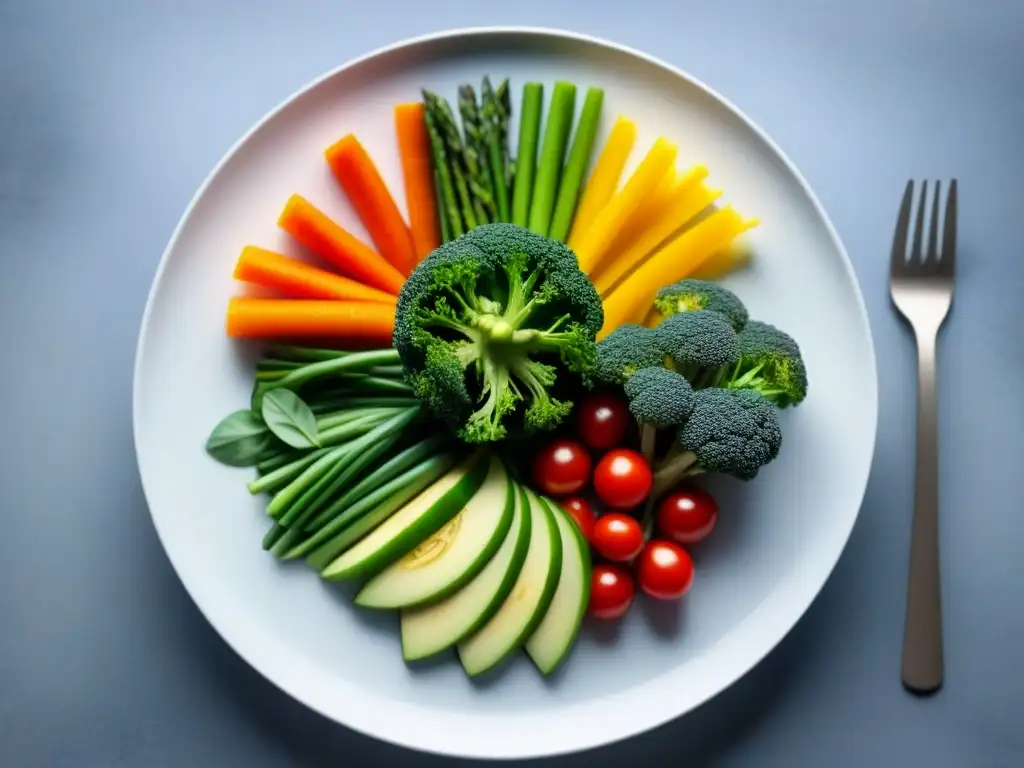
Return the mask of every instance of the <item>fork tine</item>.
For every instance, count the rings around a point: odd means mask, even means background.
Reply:
[[[944,224],[941,261],[944,273],[951,276],[955,274],[957,227],[957,179],[952,179],[947,197]]]
[[[912,264],[920,264],[922,260],[922,245],[924,229],[924,220],[927,201],[928,183],[926,180],[921,182],[921,187],[920,196],[915,223],[911,252],[909,257]]]
[[[907,270],[906,255],[907,241],[913,197],[913,180],[908,180],[903,197],[894,234],[891,258],[891,275],[904,274]]]
[[[927,249],[925,260],[933,265],[939,260],[938,243],[938,228],[941,192],[942,191],[941,182],[936,179],[934,193],[932,200],[932,208],[929,225],[929,233]]]

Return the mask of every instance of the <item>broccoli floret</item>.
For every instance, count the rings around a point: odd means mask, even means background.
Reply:
[[[642,325],[626,324],[615,329],[597,344],[597,364],[594,375],[597,380],[610,384],[623,384],[639,370],[650,367],[663,367],[665,360],[665,355],[661,348],[655,331]]]
[[[737,337],[738,359],[722,378],[720,385],[726,388],[755,390],[779,407],[786,407],[799,404],[806,397],[808,382],[806,370],[798,344],[791,336],[771,325],[758,321],[751,321]]]
[[[693,390],[686,378],[675,372],[659,367],[648,367],[638,371],[624,384],[624,390],[629,400],[630,411],[637,420],[640,427],[641,451],[650,464],[653,460],[657,429],[681,425],[688,417],[693,407]]]
[[[663,493],[687,476],[703,472],[728,474],[743,480],[753,479],[761,468],[775,459],[781,446],[782,434],[775,406],[767,399],[754,390],[708,388],[694,393],[692,410],[689,417],[679,428],[673,449],[657,469],[653,495]]]
[[[662,353],[669,359],[669,366],[686,377],[695,389],[715,385],[727,368],[735,364],[739,352],[735,331],[722,314],[707,310],[697,310],[673,315],[664,319],[655,329]]]
[[[714,282],[696,279],[685,279],[674,284],[662,288],[657,294],[654,301],[655,308],[666,317],[681,313],[705,310],[719,313],[725,317],[736,332],[740,332],[745,326],[749,318],[748,312],[742,301],[731,291]]]
[[[603,323],[603,311],[597,291],[579,268],[575,254],[565,245],[508,223],[484,225],[440,247],[419,262],[398,296],[393,341],[417,395],[468,442],[480,443],[504,439],[512,428],[522,427],[527,433],[555,428],[569,413],[573,404],[560,395],[590,381],[597,360],[596,335]]]

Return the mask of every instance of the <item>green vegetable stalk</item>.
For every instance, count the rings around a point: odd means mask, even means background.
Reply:
[[[516,163],[512,209],[512,223],[522,227],[527,227],[529,223],[531,202],[533,192],[543,104],[543,86],[539,83],[530,83],[524,84],[520,121],[518,153]]]
[[[498,91],[494,90],[489,78],[485,76],[483,80],[482,91],[481,121],[494,190],[499,222],[511,222],[510,190],[511,184],[511,162],[508,145],[508,125],[511,113],[509,98],[508,79],[499,84]]]
[[[469,172],[464,146],[455,117],[448,102],[440,96],[428,91],[423,91],[426,113],[430,115],[440,137],[443,141],[448,158],[455,189],[459,202],[462,221],[467,232],[480,224],[478,213],[481,209],[475,204],[470,184]]]
[[[604,93],[602,89],[592,87],[588,89],[580,119],[569,155],[558,189],[558,194],[548,236],[563,243],[569,234],[576,208],[583,179],[588,169],[600,119]]]
[[[477,212],[479,224],[498,221],[498,214],[495,187],[489,160],[490,153],[487,144],[486,131],[474,88],[469,85],[462,85],[458,92],[458,103],[463,126],[464,140],[464,154],[469,175],[471,192],[474,196],[474,205]]]
[[[549,231],[566,148],[573,121],[576,89],[573,84],[565,82],[557,82],[552,95],[539,164],[537,168],[530,205],[529,228],[538,234],[547,236]]]
[[[433,163],[437,180],[438,208],[441,219],[442,233],[447,232],[449,239],[459,237],[466,232],[453,179],[454,173],[445,143],[438,126],[432,100],[438,98],[424,90],[425,110],[425,120],[430,140]]]

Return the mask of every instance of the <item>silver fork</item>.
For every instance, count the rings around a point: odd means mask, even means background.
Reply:
[[[918,355],[918,395],[915,496],[901,671],[902,683],[912,692],[924,694],[937,691],[942,686],[944,661],[942,633],[938,512],[938,432],[936,402],[936,345],[938,333],[951,307],[954,286],[957,214],[957,181],[950,181],[942,218],[942,235],[939,239],[941,182],[936,181],[928,216],[928,181],[921,183],[912,241],[908,252],[908,238],[914,198],[914,181],[908,181],[897,221],[891,258],[890,289],[893,302],[914,330]],[[923,252],[926,217],[928,221],[927,246]]]

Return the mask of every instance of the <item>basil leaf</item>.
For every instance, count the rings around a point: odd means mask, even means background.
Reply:
[[[253,466],[260,460],[262,455],[272,442],[272,434],[260,418],[250,410],[241,410],[233,413],[221,420],[213,430],[206,444],[206,450],[214,458],[224,464],[238,467]]]
[[[299,449],[319,446],[316,417],[310,408],[299,396],[289,389],[279,388],[265,393],[261,404],[263,419],[270,431],[286,444]]]

